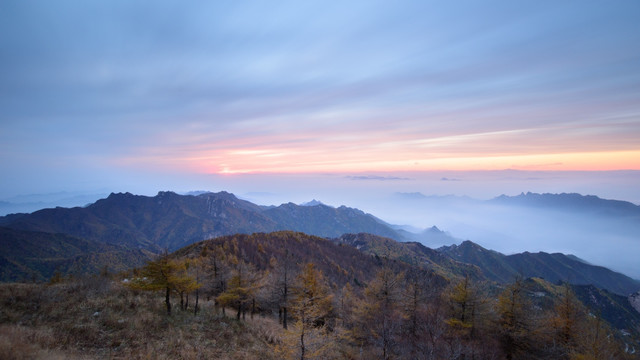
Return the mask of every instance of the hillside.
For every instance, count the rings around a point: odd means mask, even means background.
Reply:
[[[294,267],[298,267],[306,263],[314,263],[325,275],[330,282],[333,288],[340,288],[348,283],[354,286],[361,286],[371,280],[377,270],[384,266],[391,266],[400,271],[404,271],[410,268],[409,264],[393,259],[385,260],[360,250],[350,244],[339,241],[338,242],[315,236],[293,231],[277,231],[279,232],[229,235],[200,242],[178,250],[173,254],[178,257],[199,257],[205,247],[205,253],[215,252],[217,248],[228,257],[243,259],[260,271],[273,270],[273,259],[280,261],[287,259],[292,262]],[[402,244],[390,239],[387,240],[396,244]]]
[[[567,352],[586,357],[605,352],[616,359],[632,359],[623,349],[636,346],[637,322],[619,302],[624,298],[589,287],[569,289],[538,279],[528,279],[518,284],[492,284],[465,271],[476,267],[458,263],[444,255],[415,243],[398,243],[391,239],[366,234],[348,235],[332,240],[291,231],[229,235],[192,244],[156,259],[145,266],[114,278],[106,276],[81,277],[52,284],[0,284],[0,358],[13,358],[15,352],[34,358],[159,358],[300,359],[301,352],[316,354],[318,358],[381,358],[414,359],[427,352],[435,358],[455,358],[465,353],[481,358],[507,358],[515,354],[527,354],[531,358],[559,358]],[[510,325],[503,320],[514,315],[526,328],[511,338]],[[444,263],[466,270],[446,278],[435,274],[445,268]],[[571,326],[570,342],[561,343],[565,322]],[[142,283],[164,279],[162,287],[145,287]],[[509,347],[513,340],[527,345],[521,351]],[[158,263],[162,265],[168,273],[154,272]],[[166,301],[173,303],[173,310],[167,312]],[[568,317],[558,303],[569,307]],[[184,287],[191,282],[199,286]]]
[[[375,256],[377,258],[384,258],[401,261],[405,263],[431,270],[443,277],[449,279],[453,279],[459,277],[469,276],[477,280],[483,278],[481,270],[476,266],[454,260],[435,250],[429,248],[417,242],[398,242],[392,239],[364,233],[356,234],[345,234],[333,240],[338,244],[344,244],[357,249],[361,252]]]
[[[444,246],[437,250],[458,261],[476,265],[481,268],[485,276],[492,280],[504,283],[512,282],[516,276],[527,277],[536,277],[543,278],[552,283],[567,282],[578,285],[593,285],[599,288],[618,294],[626,296],[640,289],[640,282],[621,274],[600,266],[591,265],[574,257],[558,253],[550,254],[542,252],[534,253],[526,252],[507,256],[497,252],[486,249],[470,241],[465,241],[459,245]]]
[[[54,234],[39,232],[17,230],[0,227],[0,248],[2,252],[0,256],[0,281],[42,281],[50,279],[56,271],[65,274],[79,275],[88,274],[95,274],[104,270],[113,272],[126,270],[134,266],[142,266],[148,258],[149,254],[140,250],[123,248],[119,246],[81,239],[62,234]]]

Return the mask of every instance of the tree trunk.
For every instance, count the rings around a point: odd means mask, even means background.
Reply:
[[[283,307],[283,328],[286,329],[287,329],[287,306]]]
[[[300,337],[301,352],[301,356],[300,359],[303,360],[304,360],[305,352],[304,335],[304,324],[300,325],[303,327]]]
[[[199,292],[199,289],[196,289],[196,296],[194,310],[194,315],[196,315],[198,311]]]
[[[170,294],[170,288],[168,287],[166,287],[165,304],[166,302],[167,314],[170,315],[171,315],[171,311]]]

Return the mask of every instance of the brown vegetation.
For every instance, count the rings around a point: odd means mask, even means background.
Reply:
[[[583,306],[568,286],[556,286],[539,279],[533,282],[518,280],[508,287],[498,288],[468,276],[445,281],[430,269],[413,266],[401,261],[364,254],[350,247],[337,245],[327,240],[298,233],[278,233],[230,236],[193,245],[169,256],[164,256],[127,275],[127,281],[103,276],[70,280],[58,277],[52,284],[0,284],[0,358],[15,359],[30,358],[271,359],[626,359],[631,357],[606,325]],[[549,290],[541,297],[530,288],[531,284],[543,284]],[[181,306],[167,312],[171,298],[180,299]],[[197,297],[199,312],[189,301],[189,295]]]
[[[215,312],[212,301],[200,304],[201,310],[196,317],[192,311],[174,310],[171,316],[167,316],[163,297],[155,293],[138,291],[122,286],[121,282],[103,278],[88,278],[66,281],[53,285],[35,284],[0,284],[0,359],[84,359],[88,358],[125,359],[271,359],[271,343],[277,342],[276,331],[279,327],[276,319],[265,319],[257,317],[253,321],[239,322]]]

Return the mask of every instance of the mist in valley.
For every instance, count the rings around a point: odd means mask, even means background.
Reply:
[[[53,195],[43,186],[41,195],[5,196],[2,200],[12,203],[13,208],[22,201],[24,206],[18,207],[25,212],[35,211],[43,207],[81,206],[104,197],[107,192],[129,192],[140,195],[154,196],[159,191],[167,190],[187,194],[194,190],[218,192],[227,190],[242,199],[261,205],[278,205],[290,202],[300,204],[315,200],[334,207],[345,206],[359,209],[393,225],[397,225],[417,235],[427,247],[436,248],[468,239],[486,248],[508,254],[526,251],[573,254],[593,264],[605,266],[640,280],[640,267],[636,258],[640,251],[640,213],[638,206],[631,206],[636,210],[604,211],[596,206],[587,207],[569,202],[560,207],[529,206],[524,202],[507,203],[494,200],[502,195],[515,197],[524,192],[560,194],[575,193],[640,203],[640,171],[592,172],[554,172],[506,170],[481,172],[444,172],[345,174],[254,174],[227,176],[205,176],[189,177],[159,176],[154,178],[120,179],[120,185],[111,187],[96,181],[92,187],[75,187]],[[420,232],[435,226],[451,237],[421,237]]]

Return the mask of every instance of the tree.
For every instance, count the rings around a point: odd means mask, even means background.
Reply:
[[[258,279],[258,275],[253,266],[242,261],[239,261],[228,284],[228,286],[226,290],[216,298],[216,301],[224,307],[229,306],[235,306],[237,309],[236,319],[240,320],[241,315],[244,320],[248,303],[256,300],[254,296],[257,289]]]
[[[552,350],[558,358],[566,359],[570,358],[570,354],[575,351],[577,343],[578,325],[580,320],[584,315],[582,307],[568,283],[563,284],[563,290],[554,308],[554,313],[551,319],[551,329],[553,330],[552,341]]]
[[[534,327],[532,315],[533,307],[526,297],[524,284],[521,278],[516,278],[513,284],[509,285],[499,296],[497,306],[497,312],[499,317],[498,326],[498,331],[501,345],[507,359],[521,359],[526,357],[533,349],[532,338]]]
[[[198,266],[197,260],[193,259],[185,259],[176,263],[176,269],[173,278],[173,287],[180,297],[181,310],[186,310],[188,306],[188,294],[200,288],[201,286],[197,279],[197,266]],[[196,272],[196,274],[193,275],[189,272]],[[186,303],[183,301],[186,294]]]
[[[494,347],[487,343],[486,331],[478,331],[486,326],[488,314],[487,301],[481,290],[471,280],[468,275],[451,285],[448,291],[444,293],[445,302],[449,304],[449,314],[445,322],[448,326],[448,331],[447,340],[449,348],[449,357],[456,358],[465,359],[470,352],[470,358],[474,358],[476,353],[490,351]],[[478,341],[482,338],[483,341]]]
[[[579,333],[576,339],[576,348],[570,353],[570,359],[575,360],[605,360],[624,359],[624,348],[617,340],[608,326],[604,323],[599,315],[594,316],[590,315],[580,323]]]
[[[140,277],[134,278],[129,284],[130,287],[141,290],[152,291],[165,290],[165,302],[168,316],[170,315],[172,307],[170,297],[172,291],[180,291],[180,289],[186,289],[198,286],[197,282],[186,273],[185,261],[172,260],[166,252],[157,259],[149,262],[140,270]]]
[[[205,274],[203,278],[207,279],[203,282],[206,286],[204,290],[208,300],[213,296],[217,311],[220,304],[217,300],[217,297],[227,290],[227,284],[231,276],[231,271],[229,262],[226,255],[223,246],[214,246],[212,247],[205,247],[203,250],[203,266]]]
[[[314,264],[308,263],[296,279],[296,285],[293,289],[291,308],[296,319],[295,326],[290,330],[286,332],[285,344],[279,348],[280,352],[288,358],[299,358],[300,360],[318,358],[325,358],[328,347],[333,341],[328,341],[327,336],[331,329],[330,322],[333,310],[333,296],[329,294],[329,290],[321,273],[315,268]]]
[[[432,358],[435,354],[435,344],[430,341],[436,335],[430,312],[429,305],[435,309],[438,304],[430,304],[434,296],[431,282],[431,278],[427,272],[414,267],[408,274],[406,278],[405,285],[401,293],[401,298],[403,325],[403,342],[407,344],[404,348],[404,355],[413,359],[424,358]]]
[[[296,265],[292,256],[286,248],[285,253],[282,259],[279,261],[275,258],[270,259],[270,265],[274,270],[272,274],[272,285],[275,292],[276,301],[278,305],[279,320],[285,330],[288,328],[288,313],[291,291],[291,286],[295,278]]]
[[[364,343],[372,345],[379,350],[376,356],[386,360],[391,358],[395,350],[395,346],[398,342],[398,337],[400,333],[401,317],[399,305],[400,295],[400,289],[403,282],[404,274],[400,273],[396,274],[391,268],[386,267],[378,271],[374,280],[369,283],[364,293],[365,297],[358,314],[359,322],[357,328],[354,332],[356,338],[360,338]]]

